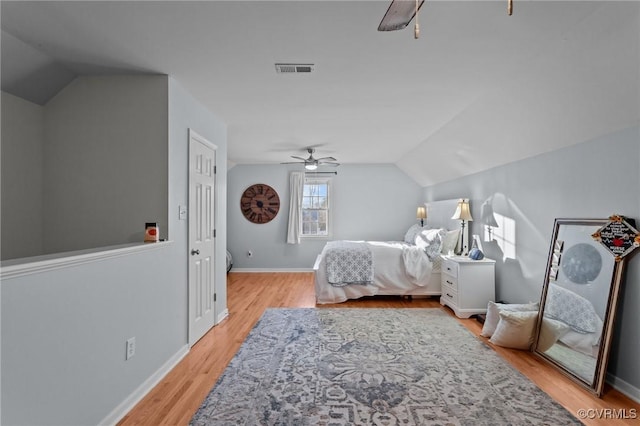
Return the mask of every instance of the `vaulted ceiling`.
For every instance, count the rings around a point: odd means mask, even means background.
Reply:
[[[342,163],[395,163],[424,187],[581,142],[638,123],[640,116],[640,2],[577,1],[514,1],[514,15],[506,16],[506,1],[426,1],[419,14],[421,36],[415,41],[411,27],[397,32],[377,32],[377,27],[390,3],[386,1],[265,1],[1,2],[2,38],[2,90],[42,104],[77,75],[124,73],[167,73],[228,125],[228,159],[236,164],[279,163],[294,155],[305,155],[304,147],[315,146],[319,156],[332,155]],[[275,63],[312,63],[315,71],[309,74],[277,74]]]

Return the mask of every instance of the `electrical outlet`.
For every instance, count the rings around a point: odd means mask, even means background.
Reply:
[[[126,341],[126,358],[124,359],[128,360],[134,356],[135,355],[136,347],[136,339],[137,338],[133,337]]]

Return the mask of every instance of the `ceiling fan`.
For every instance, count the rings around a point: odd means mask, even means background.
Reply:
[[[284,162],[280,164],[304,164],[305,169],[310,170],[316,170],[320,165],[338,166],[337,160],[333,157],[326,157],[316,158],[312,155],[316,150],[313,148],[306,148],[306,150],[309,154],[309,157],[305,159],[305,158],[298,156],[291,156],[292,158],[297,159],[302,161],[288,162]]]
[[[415,16],[414,35],[415,40],[419,38],[420,30],[418,19],[418,12],[425,0],[392,0],[390,6],[379,24],[378,31],[394,31],[404,29],[411,21]],[[507,13],[510,17],[513,13],[513,0],[507,0]]]

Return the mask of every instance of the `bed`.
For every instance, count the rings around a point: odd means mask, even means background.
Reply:
[[[587,299],[574,292],[550,282],[544,315],[565,325],[567,331],[559,337],[559,341],[568,347],[595,359],[598,355],[600,346],[600,340],[603,327],[603,321],[597,313],[592,303]]]
[[[427,220],[424,226],[414,225],[408,229],[402,241],[332,241],[327,243],[317,258],[314,267],[316,304],[338,303],[367,296],[387,295],[410,296],[437,296],[441,294],[441,285],[440,270],[443,256],[454,250],[460,242],[460,221],[451,219],[459,199],[454,199],[427,203]]]

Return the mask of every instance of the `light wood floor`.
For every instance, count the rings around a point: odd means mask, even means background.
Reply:
[[[228,299],[229,317],[210,331],[195,345],[184,359],[129,413],[122,419],[119,425],[187,425],[189,421],[263,312],[268,307],[315,307],[312,273],[232,273],[228,274]],[[591,414],[597,414],[597,410],[626,410],[627,416],[635,412],[640,419],[640,406],[614,389],[607,388],[602,399],[596,398],[551,368],[531,353],[497,347],[488,343],[499,354],[574,415],[581,409],[592,409]],[[317,307],[372,308],[408,308],[441,307],[437,298],[408,300],[390,297],[362,299],[335,305],[321,305]],[[640,425],[639,419],[611,420],[613,412],[609,412],[609,419],[583,419],[586,425]],[[458,320],[478,337],[481,330],[481,325],[474,319]],[[448,308],[444,309],[455,317]]]

